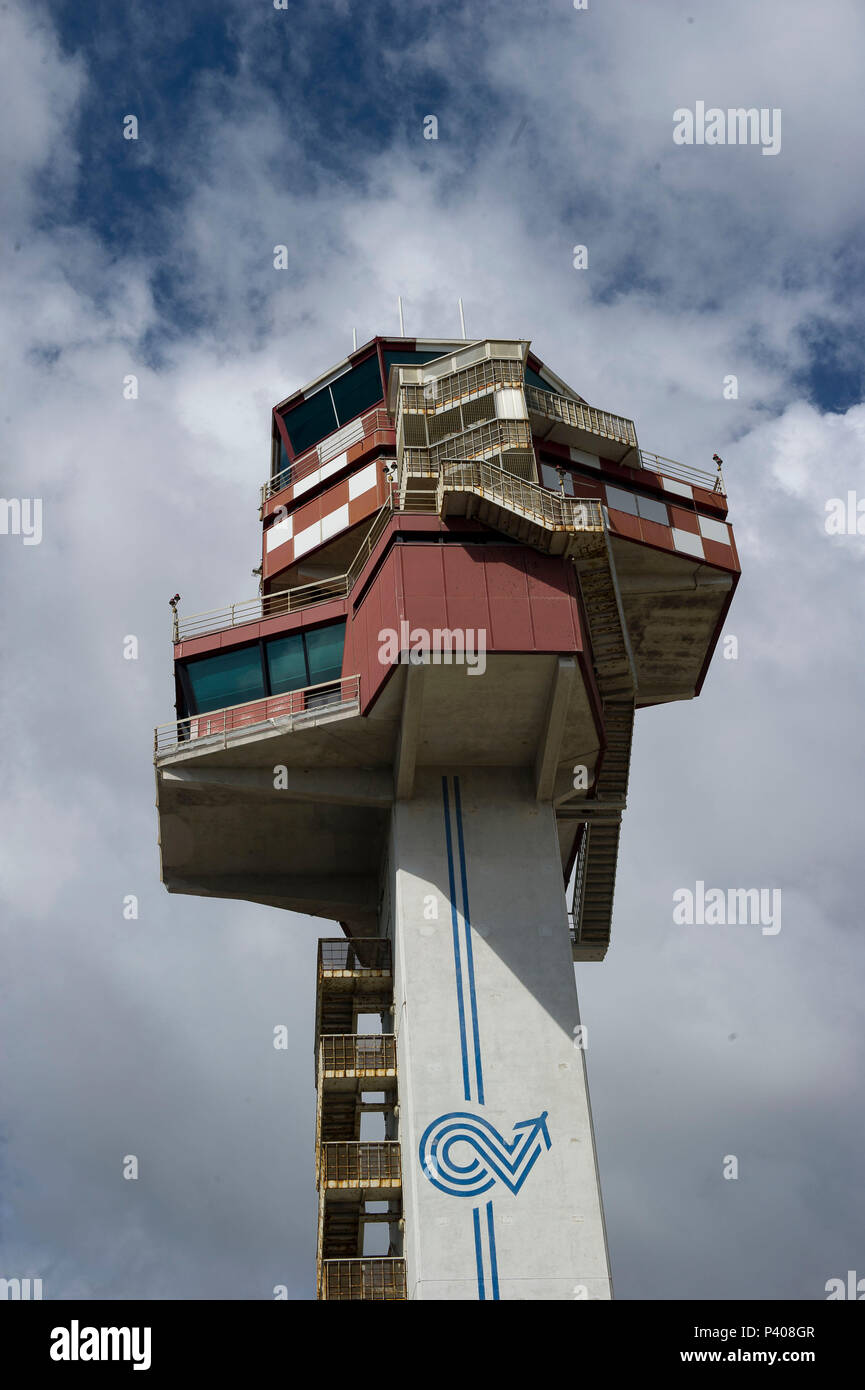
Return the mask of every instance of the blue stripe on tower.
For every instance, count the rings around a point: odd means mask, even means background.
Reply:
[[[464,1000],[463,994],[462,970],[459,937],[459,926],[457,909],[453,849],[450,819],[450,805],[447,776],[442,776],[442,783],[446,843],[447,853],[455,971],[464,1087],[464,1096],[467,1101],[471,1100]]]
[[[493,1300],[499,1300],[499,1290],[497,1261],[493,1214],[493,1204],[491,1199],[486,1205],[487,1223],[490,1254],[490,1263]]]
[[[473,1213],[474,1237],[479,1301],[485,1301],[486,1297],[481,1240],[480,1214],[479,1208],[475,1207]]]
[[[466,956],[476,1073],[479,1104],[484,1104],[484,1091],[481,1056],[472,943],[471,938],[471,925],[467,883],[467,867],[464,840],[459,778],[454,776],[454,795],[461,877]]]

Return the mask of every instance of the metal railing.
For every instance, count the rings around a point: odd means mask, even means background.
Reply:
[[[694,484],[712,492],[727,496],[720,464],[714,474],[638,448],[635,425],[630,420],[574,402],[570,398],[542,391],[538,388],[527,385],[525,389],[528,407],[550,418],[554,418],[598,436],[629,444],[637,450],[642,468],[650,471]]]
[[[442,465],[438,484],[440,493],[450,490],[459,491],[469,490],[478,492],[544,526],[559,529],[604,532],[604,520],[601,502],[594,498],[581,499],[561,496],[535,483],[524,480],[506,470],[486,461],[472,460],[452,460]]]
[[[572,943],[578,944],[582,911],[582,894],[588,850],[590,828],[588,824],[584,824],[582,830],[581,841],[579,849],[569,918]]]
[[[346,597],[349,594],[391,519],[394,509],[393,494],[376,514],[368,531],[345,574],[346,588]]]
[[[320,1182],[326,1185],[361,1187],[397,1187],[401,1185],[401,1158],[399,1141],[385,1141],[374,1142],[354,1141],[338,1141],[326,1142],[320,1146]]]
[[[389,498],[375,515],[365,537],[345,574],[231,604],[219,609],[207,611],[181,618],[175,610],[173,617],[173,642],[178,642],[209,633],[289,614],[318,604],[346,598],[383,532],[394,510],[393,501]]]
[[[348,424],[305,452],[261,487],[261,498],[262,504],[290,485],[300,481],[367,437],[380,430],[393,430],[394,425],[384,408],[376,408]]]
[[[307,584],[231,604],[220,609],[207,611],[182,618],[175,612],[173,642],[178,642],[217,631],[292,613],[311,606],[345,597],[347,592],[344,574],[330,579]]]
[[[318,977],[337,974],[373,972],[378,975],[390,974],[392,969],[391,941],[386,938],[320,939],[318,943]]]
[[[410,479],[425,478],[439,480],[444,468],[457,463],[478,463],[497,470],[506,476],[522,479],[529,483],[535,483],[536,475],[534,454],[524,459],[511,457],[507,461],[507,466],[487,459],[469,459],[452,454],[443,448],[439,451],[444,457],[432,459],[428,450],[414,449],[404,449],[399,477],[401,494],[405,493],[404,482]],[[450,440],[447,447],[452,450],[459,441]],[[404,507],[405,497],[401,496],[400,509]]]
[[[435,413],[452,403],[467,399],[491,388],[502,387],[520,388],[523,384],[523,369],[521,359],[502,359],[495,358],[483,360],[466,368],[438,377],[429,377],[424,385],[400,384],[401,407],[413,413]]]
[[[553,418],[601,438],[606,438],[637,447],[637,438],[634,423],[629,419],[579,403],[568,397],[544,391],[528,384],[525,388],[528,408],[549,418]]]
[[[402,449],[402,460],[409,467],[427,460],[432,465],[457,456],[463,459],[481,458],[488,454],[516,451],[527,453],[534,467],[534,456],[531,429],[528,422],[496,419],[459,432],[452,439],[427,446],[410,446]]]
[[[321,1072],[362,1073],[395,1072],[397,1064],[396,1057],[396,1036],[388,1034],[357,1035],[349,1034],[325,1035],[320,1038],[319,1065]]]
[[[720,462],[717,466],[716,474],[711,473],[641,449],[639,451],[641,465],[644,469],[701,487],[705,490],[727,496]]]
[[[381,1257],[377,1258],[335,1259],[321,1261],[319,1299],[331,1301],[407,1301],[405,1259],[400,1257]]]
[[[223,747],[227,746],[229,734],[240,732],[264,724],[286,726],[287,732],[299,721],[306,722],[324,711],[332,713],[360,708],[359,676],[355,675],[335,681],[326,682],[285,693],[261,698],[208,713],[188,716],[180,720],[158,726],[154,732],[154,755],[168,753],[190,742],[220,736]]]

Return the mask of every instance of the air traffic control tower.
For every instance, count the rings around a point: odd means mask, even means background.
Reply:
[[[572,962],[602,962],[610,941],[621,819],[625,806],[635,710],[698,695],[740,573],[720,470],[707,473],[640,449],[633,421],[591,406],[536,357],[526,340],[453,341],[376,338],[273,409],[271,476],[261,491],[262,557],[260,596],[174,622],[177,721],[156,731],[155,754],[162,875],[168,891],[253,901],[332,922],[318,949],[315,1049],[319,1299],[559,1300],[611,1298],[611,1283]]]

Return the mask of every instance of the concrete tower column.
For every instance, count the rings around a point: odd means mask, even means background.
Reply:
[[[417,1299],[508,1300],[609,1299],[611,1286],[583,1053],[575,1036],[579,1020],[560,855],[552,806],[537,802],[531,777],[519,770],[470,768],[417,771],[412,799],[395,803],[383,885],[380,930],[392,938],[408,1297]]]

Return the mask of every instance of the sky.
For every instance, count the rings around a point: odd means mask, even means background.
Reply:
[[[865,494],[862,82],[865,12],[858,0],[595,1],[429,0],[423,5],[362,0],[191,0],[185,4],[6,0],[0,7],[3,497],[42,500],[42,540],[0,533],[3,755],[0,849],[0,1277],[42,1277],[45,1298],[255,1299],[315,1297],[313,1021],[315,942],[329,924],[250,904],[169,896],[159,882],[151,728],[173,716],[169,597],[179,590],[190,613],[256,594],[258,487],[269,471],[270,407],[377,333],[397,334],[400,294],[410,336],[456,336],[461,295],[469,336],[528,337],[539,356],[590,403],[636,420],[642,447],[704,469],[721,454],[743,574],[724,632],[738,639],[735,660],[717,653],[699,700],[639,712],[609,957],[576,969],[616,1297],[623,1299],[824,1299],[826,1281],[863,1267],[863,1068],[861,895],[863,536],[855,531],[855,502]],[[781,931],[674,923],[673,893],[697,883],[782,891]],[[675,143],[674,112],[697,106],[780,111],[781,148]],[[854,494],[848,534],[827,531],[827,503]],[[271,1045],[278,1024],[288,1027],[287,1051]],[[140,1161],[137,1181],[122,1176],[128,1154]],[[288,247],[287,268],[274,269],[274,246]]]

